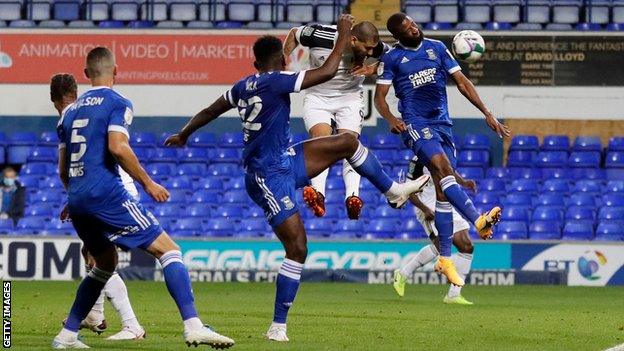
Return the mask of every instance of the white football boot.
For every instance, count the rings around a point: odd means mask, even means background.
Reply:
[[[59,333],[54,339],[52,343],[52,349],[69,349],[73,348],[80,349],[86,349],[90,348],[76,337],[74,338],[63,338]]]
[[[273,341],[283,342],[287,342],[290,340],[287,336],[287,328],[285,324],[277,324],[273,323],[270,327],[266,334],[267,339]]]
[[[211,346],[212,348],[219,349],[224,349],[232,347],[236,343],[231,338],[221,335],[217,333],[207,326],[205,326],[199,330],[185,331],[184,334],[184,338],[187,346],[197,346],[202,344]]]
[[[417,193],[421,192],[426,185],[429,180],[430,180],[430,176],[425,174],[414,180],[408,180],[403,183],[394,183],[392,187],[383,195],[385,195],[390,206],[394,208],[399,208],[403,207],[408,200],[411,195]]]
[[[134,327],[125,326],[122,330],[115,334],[107,338],[107,340],[137,340],[144,339],[146,335],[145,330],[139,326],[138,328]]]

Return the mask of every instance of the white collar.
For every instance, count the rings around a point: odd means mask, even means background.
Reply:
[[[424,39],[424,37],[422,42],[416,47],[415,48],[413,47],[406,46],[402,44],[399,41],[398,45],[405,49],[413,51],[418,51],[422,46]]]
[[[89,91],[101,89],[111,89],[110,87],[106,86],[94,86],[90,88],[86,91],[88,92]]]
[[[68,105],[62,110],[61,115],[62,117],[67,111],[68,109],[69,111],[69,107],[70,108],[75,104],[73,103],[72,103]]]

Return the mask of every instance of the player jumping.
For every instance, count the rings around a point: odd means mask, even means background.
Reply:
[[[123,185],[118,171],[119,166],[142,185],[148,195],[158,202],[165,202],[169,197],[167,190],[153,181],[141,166],[128,142],[128,127],[132,124],[133,114],[131,102],[112,89],[116,73],[115,59],[111,51],[101,46],[89,51],[86,60],[85,75],[90,79],[92,87],[64,110],[59,121],[57,129],[59,136],[59,169],[60,177],[68,192],[68,209],[73,225],[88,251],[93,256],[95,264],[79,286],[65,326],[52,342],[53,348],[88,348],[77,337],[79,326],[94,305],[106,283],[113,274],[117,265],[117,246],[126,250],[139,247],[152,255],[161,263],[166,284],[170,294],[176,303],[184,323],[184,339],[188,345],[206,344],[216,348],[225,348],[234,345],[234,340],[217,333],[203,325],[196,312],[189,274],[182,260],[179,248],[161,227],[155,217],[130,195]]]
[[[435,187],[432,180],[429,181],[422,192],[411,196],[410,200],[416,208],[416,217],[433,243],[425,246],[401,268],[394,271],[394,278],[393,287],[399,296],[404,296],[407,279],[413,272],[434,260],[439,254],[439,240],[434,221],[435,216],[436,194]],[[452,258],[461,278],[465,279],[470,270],[473,253],[473,246],[469,234],[469,224],[453,207],[453,245],[457,248],[459,253]],[[461,294],[462,287],[451,284],[448,292],[443,301],[448,304],[472,305],[473,303],[465,299]],[[415,157],[410,161],[406,179],[414,179],[423,174],[431,174]],[[455,171],[455,176],[459,185],[472,190],[476,190],[476,183],[472,180],[465,179]]]
[[[463,286],[464,282],[450,258],[453,229],[452,211],[453,207],[475,226],[482,239],[491,238],[493,227],[500,219],[501,209],[497,206],[482,215],[478,213],[469,197],[459,186],[454,175],[456,160],[451,128],[452,122],[448,113],[446,90],[447,76],[451,76],[462,94],[485,115],[486,122],[500,137],[510,135],[509,129],[500,123],[485,106],[479,97],[473,85],[463,74],[459,65],[442,42],[424,37],[418,25],[408,16],[402,13],[391,15],[387,22],[387,29],[400,42],[382,57],[375,93],[375,105],[380,114],[386,119],[394,133],[400,133],[405,144],[426,166],[431,173],[436,190],[435,225],[439,233],[440,255],[435,267],[436,271],[445,275],[452,284]],[[390,85],[394,85],[395,93],[399,100],[400,119],[394,116],[390,110],[386,100]]]
[[[254,65],[259,73],[243,78],[211,105],[193,117],[180,132],[167,139],[166,146],[183,146],[193,132],[212,121],[232,108],[237,108],[242,120],[245,144],[243,159],[246,172],[246,189],[249,195],[264,210],[269,223],[285,248],[285,258],[279,270],[276,283],[276,295],[273,321],[267,333],[268,340],[288,341],[286,325],[287,314],[295,298],[307,253],[307,238],[295,198],[296,189],[309,184],[309,179],[316,176],[340,159],[346,159],[355,170],[369,180],[385,196],[392,207],[400,207],[408,201],[410,194],[420,191],[430,177],[425,175],[417,180],[400,184],[395,182],[387,175],[374,155],[351,134],[346,133],[313,139],[288,147],[290,136],[290,94],[326,82],[334,76],[338,68],[342,54],[349,41],[352,16],[342,15],[338,22],[338,36],[336,45],[324,64],[320,68],[299,72],[284,72],[285,66],[282,43],[277,37],[263,36],[255,42],[253,48],[255,59]]]
[[[99,334],[108,327],[104,315],[104,297],[108,299],[119,315],[122,325],[121,331],[107,338],[107,340],[136,340],[145,338],[145,332],[139,323],[130,303],[126,286],[122,278],[115,272],[107,282],[95,304],[87,316],[81,323],[81,328],[87,328]],[[77,99],[77,82],[72,74],[57,74],[51,78],[50,89],[50,97],[60,117],[64,110]],[[119,169],[123,185],[131,196],[138,198],[138,191],[131,178],[123,169]],[[93,256],[89,254],[87,249],[83,246],[81,252],[85,261],[87,274],[94,267],[95,263]],[[71,220],[68,215],[67,206],[61,212],[61,220],[66,221]]]
[[[362,85],[366,74],[376,73],[376,64],[364,63],[368,57],[378,58],[390,48],[379,40],[378,29],[370,22],[361,22],[352,27],[349,47],[343,54],[336,76],[328,82],[306,89],[304,101],[304,123],[311,138],[332,135],[332,120],[335,121],[337,133],[349,133],[357,137],[361,134],[364,111],[364,91]],[[311,68],[319,68],[330,54],[336,41],[337,31],[335,26],[326,26],[318,24],[312,24],[291,29],[284,43],[284,53],[288,57],[298,44],[309,48],[309,59]],[[358,219],[364,204],[359,195],[360,176],[347,161],[343,159],[343,178],[345,186],[345,202],[349,219]],[[325,186],[329,169],[311,179],[311,186],[304,187],[303,198],[318,217],[325,215]]]

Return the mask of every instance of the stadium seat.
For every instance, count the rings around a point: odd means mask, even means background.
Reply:
[[[50,221],[45,223],[43,230],[40,234],[47,235],[55,236],[70,235],[75,235],[75,230],[71,222],[63,222],[57,218],[52,218]]]
[[[511,193],[506,196],[502,201],[502,202],[503,207],[512,206],[510,205],[519,206],[530,207],[532,203],[532,199],[530,195],[529,194],[517,193]]]
[[[41,28],[63,28],[65,27],[65,23],[64,21],[56,20],[43,20],[45,21],[40,21],[38,27]]]
[[[359,195],[362,200],[367,207],[375,208],[378,203],[379,203],[379,199],[381,198],[378,192],[374,191],[361,191]]]
[[[0,219],[0,234],[13,234],[14,232],[14,224],[12,219],[8,218],[6,219]]]
[[[430,22],[425,25],[425,29],[430,30],[436,31],[439,30],[449,30],[453,29],[453,25],[451,23],[441,22]]]
[[[231,21],[249,22],[255,20],[256,16],[256,8],[254,3],[250,2],[237,2],[233,1],[227,4],[228,19]]]
[[[42,189],[64,189],[64,187],[59,177],[57,176],[50,176],[39,182],[39,187]]]
[[[231,179],[227,181],[224,185],[224,189],[229,191],[230,190],[243,190],[243,192],[246,188],[245,179],[244,175],[239,177],[231,178]]]
[[[190,177],[186,176],[174,176],[176,177],[172,177],[163,183],[164,187],[168,189],[174,189],[191,190],[192,188],[192,183]]]
[[[28,216],[34,216],[51,217],[55,214],[55,210],[54,206],[50,203],[38,203],[28,206],[25,210],[25,215]]]
[[[394,237],[396,232],[397,226],[396,220],[392,219],[376,219],[371,221],[366,228],[366,239],[390,239]]]
[[[566,220],[582,220],[595,221],[595,213],[593,209],[594,208],[590,208],[582,206],[570,206],[566,212],[565,217]]]
[[[124,28],[124,22],[120,21],[114,21],[108,20],[110,21],[100,21],[98,25],[99,28]]]
[[[509,167],[508,170],[508,175],[509,179],[527,179],[538,180],[542,179],[542,173],[539,169],[535,168],[517,167]]]
[[[278,22],[275,27],[277,29],[281,29],[288,30],[294,28],[292,27],[297,27],[302,25],[302,23],[298,22]]]
[[[482,191],[478,193],[477,193],[474,200],[474,203],[477,204],[498,205],[502,203],[501,202],[500,193],[494,192]]]
[[[210,218],[210,207],[208,204],[202,203],[192,203],[188,205],[187,205],[183,211],[184,216],[189,217],[195,217]]]
[[[203,0],[199,2],[198,8],[199,10],[199,20],[204,21],[208,21],[217,22],[226,20],[226,4],[223,2],[221,2]]]
[[[602,30],[602,28],[600,24],[596,23],[578,23],[574,26],[575,30],[582,31],[598,31]]]
[[[550,151],[568,151],[570,147],[570,141],[568,135],[546,135],[541,146],[541,150]]]
[[[486,179],[480,180],[478,184],[479,192],[485,192],[498,193],[496,194],[501,195],[506,192],[505,181],[502,179],[495,178]]]
[[[575,168],[571,170],[572,178],[579,180],[602,180],[606,178],[606,174],[604,169],[592,168]],[[565,175],[569,176],[571,171],[568,171]]]
[[[543,192],[555,192],[563,195],[567,194],[570,190],[569,183],[567,180],[559,179],[548,179],[546,180],[545,180],[541,188],[542,193]]]
[[[596,234],[594,240],[607,241],[624,241],[624,227],[621,222],[602,222],[597,225]]]
[[[464,150],[459,152],[458,158],[457,162],[460,167],[481,167],[486,168],[489,164],[489,152],[484,150]]]
[[[483,150],[490,151],[490,141],[488,136],[483,134],[466,134],[463,139],[462,144],[462,149],[467,150]]]
[[[215,147],[217,144],[217,139],[214,133],[200,132],[201,133],[196,133],[191,136],[188,141],[188,145],[194,147]]]
[[[178,189],[171,189],[170,191],[169,189],[170,197],[168,201],[170,203],[185,203],[187,199],[188,195],[188,190]]]
[[[380,151],[382,152],[375,152],[375,154],[377,158],[382,165],[386,167],[391,167],[394,165],[395,161],[395,153],[393,152],[386,152]],[[372,150],[375,151],[377,150]]]
[[[508,175],[508,169],[504,167],[491,167],[486,170],[485,178],[489,178],[490,179],[494,178],[503,179],[507,179]]]
[[[160,177],[167,176],[165,177],[173,176],[175,173],[176,165],[172,163],[152,163],[145,167],[147,173],[152,176]]]
[[[209,166],[207,171],[207,175],[216,176],[218,177],[229,178],[236,175],[237,167],[233,166],[235,165],[224,163],[220,163],[222,164],[214,164]]]
[[[454,0],[434,0],[433,4],[434,8],[434,21],[438,23],[438,28],[435,28],[435,26],[429,26],[429,28],[434,30],[443,29],[451,29],[451,23],[455,23],[459,22],[459,5],[458,1]],[[446,24],[447,26],[441,25]],[[428,23],[431,25],[432,23]]]
[[[76,20],[80,19],[80,2],[73,0],[58,0],[53,2],[53,18],[57,20],[66,21]]]
[[[242,158],[242,153],[239,149],[231,148],[219,148],[214,151],[213,157],[212,155],[211,160],[216,163],[236,163],[241,162]]]
[[[320,23],[331,23],[335,22],[339,15],[345,11],[346,7],[343,2],[331,0],[318,0],[316,6],[316,21]]]
[[[312,4],[308,2],[303,1],[299,2],[292,2],[286,4],[286,20],[290,22],[297,22],[306,23],[314,21],[314,8]]]
[[[585,193],[577,193],[579,194],[574,194],[569,198],[568,202],[568,206],[577,206],[595,209],[597,204],[596,199],[593,194]]]
[[[111,5],[108,1],[98,0],[88,0],[84,2],[84,20],[75,20],[70,22],[68,26],[75,28],[81,28],[94,27],[95,25],[92,21],[103,21],[111,19],[110,13],[110,9]],[[136,10],[135,13],[136,16]]]
[[[19,20],[22,18],[21,12],[22,8],[22,1],[14,0],[16,1],[8,1],[0,1],[0,20],[6,21],[10,21]]]
[[[561,168],[542,168],[541,171],[542,175],[542,179],[571,179],[571,178],[574,174],[575,173],[570,174],[570,170],[569,169]],[[576,170],[587,170],[583,168],[579,168],[577,169],[573,169]],[[564,159],[567,158],[564,155]],[[557,160],[560,161],[562,160]]]
[[[527,179],[517,179],[512,182],[508,190],[512,192],[534,194],[538,192],[539,188],[537,180]]]
[[[507,206],[502,213],[502,221],[516,221],[529,222],[529,214],[527,208],[523,206]]]
[[[498,224],[493,236],[494,239],[511,240],[520,240],[528,238],[528,231],[527,226],[525,222],[517,221],[504,221]]]
[[[533,135],[517,135],[512,138],[510,149],[511,150],[537,151],[538,151],[539,147],[538,142],[538,138]]]
[[[459,22],[455,27],[456,30],[479,30],[483,29],[483,27],[481,23],[475,23],[463,22]]]
[[[14,20],[9,23],[9,27],[12,28],[29,28],[36,27],[36,23],[34,21],[30,20]]]
[[[582,1],[578,0],[553,0],[553,5],[552,9],[553,13],[552,20],[555,23],[570,24],[574,24],[579,22],[580,16],[580,12],[582,4]]]
[[[563,231],[562,240],[572,240],[576,241],[581,240],[592,240],[594,237],[593,227],[592,224],[585,221],[570,221],[565,224]]]
[[[159,218],[162,217],[171,217],[175,218],[180,216],[180,206],[179,204],[167,203],[163,203],[165,204],[160,204],[154,207],[152,211],[155,216]]]
[[[599,212],[598,215],[598,220],[601,221],[619,221],[624,223],[624,208],[620,207],[602,207]]]
[[[189,21],[187,24],[187,28],[192,29],[209,29],[214,28],[214,26],[212,22],[204,21]]]
[[[220,140],[219,146],[223,148],[241,148],[244,146],[244,142],[243,135],[242,133],[223,133],[223,134]]]
[[[614,136],[616,137],[611,137],[608,144],[607,151],[624,151],[624,136]]]
[[[533,151],[518,150],[513,150],[508,153],[507,166],[510,167],[533,167],[534,163],[537,153]]]
[[[573,28],[571,24],[559,23],[550,23],[545,26],[545,30],[550,31],[571,31]]]
[[[342,236],[353,237],[357,237],[361,236],[365,231],[365,227],[362,221],[356,221],[345,219],[341,219],[336,222],[333,226],[333,230],[331,233],[331,237],[334,238],[338,235],[338,236]]]
[[[574,168],[596,168],[600,166],[600,159],[601,157],[600,152],[572,152],[568,160],[568,166]]]
[[[208,161],[211,157],[210,149],[195,147],[189,147],[182,149],[180,149],[179,154],[179,162],[194,162],[192,163],[200,162]]]
[[[573,146],[573,151],[595,151],[602,152],[602,147],[600,139],[598,136],[578,136],[575,140]]]
[[[605,161],[605,167],[608,168],[624,168],[624,151],[612,151],[607,154]]]
[[[239,226],[239,232],[245,236],[256,237],[263,237],[271,235],[271,229],[267,227],[266,220],[259,218],[254,218],[252,219],[247,219],[241,222]]]
[[[226,204],[224,205],[220,205],[213,210],[211,212],[213,216],[226,218],[236,220],[243,219],[245,214],[244,207],[239,204]]]
[[[538,196],[535,203],[536,206],[547,206],[561,209],[565,208],[565,203],[564,199],[560,194],[552,193],[545,193]]]
[[[376,133],[372,141],[371,146],[374,149],[396,149],[400,148],[401,144],[400,140],[395,136],[389,134],[383,133]]]
[[[157,28],[166,28],[175,29],[184,28],[184,26],[183,22],[179,21],[174,21],[168,20],[166,21],[158,21],[156,25]]]
[[[599,25],[606,24],[610,22],[611,0],[593,0],[585,4],[585,22]]]
[[[484,172],[483,168],[479,167],[458,167],[457,172],[465,179],[479,180],[484,178]]]
[[[378,218],[379,219],[384,218],[393,219],[397,219],[401,216],[399,212],[401,212],[394,209],[389,206],[379,206],[375,211],[374,218]]]
[[[513,29],[511,23],[501,22],[489,22],[485,24],[485,28],[486,30],[499,31],[505,31]]]
[[[202,163],[185,163],[178,165],[176,171],[177,175],[183,176],[187,176],[194,180],[201,178],[205,175],[207,168],[206,164]]]
[[[620,0],[614,0],[612,6],[612,17],[611,19],[612,23],[616,24],[620,24],[619,29],[619,30],[623,30],[622,24],[624,24],[624,1]]]
[[[136,21],[130,21],[127,26],[129,28],[151,28],[155,27],[155,23],[153,21],[145,20],[138,20]]]
[[[133,132],[131,135],[130,140],[133,147],[152,147],[157,146],[157,139],[155,134],[150,132]]]
[[[594,194],[597,194],[601,192],[601,187],[599,182],[595,180],[580,180],[575,183],[575,184],[572,189],[572,191],[576,193],[583,192]]]
[[[327,237],[331,235],[332,231],[332,222],[322,218],[313,218],[305,221],[305,227],[306,233],[312,236],[323,236]]]
[[[6,149],[7,157],[7,162],[10,164],[21,164],[26,163],[33,147],[31,146],[10,146]]]
[[[177,150],[173,148],[158,147],[154,149],[154,153],[151,162],[177,162],[178,160],[178,155]]]
[[[420,222],[415,218],[414,218],[412,213],[412,218],[402,221],[400,225],[399,238],[405,240],[416,240],[428,238],[428,236],[425,231]]]
[[[157,0],[150,1],[141,3],[139,11],[140,15],[139,19],[143,21],[163,21],[168,19],[168,7],[166,2]]]
[[[57,146],[59,142],[58,136],[56,132],[43,132],[40,137],[39,140],[38,145],[58,147]]]
[[[608,25],[607,23],[606,29],[609,31],[624,31],[624,23],[609,23]],[[623,15],[622,17],[624,17]]]
[[[559,240],[561,237],[561,228],[559,222],[538,220],[530,223],[529,230],[529,238],[533,240]]]
[[[44,176],[50,174],[52,171],[51,167],[50,169],[51,164],[47,163],[43,163],[39,162],[40,163],[28,163],[22,166],[21,170],[20,171],[20,175],[40,175]]]
[[[173,21],[195,21],[197,18],[197,7],[196,2],[192,1],[177,1],[169,3],[169,19]]]
[[[537,166],[541,168],[557,168],[566,167],[568,160],[568,156],[567,152],[559,151],[543,151],[539,152],[535,161]]]
[[[343,192],[345,188],[344,181],[342,178],[336,177],[331,177],[327,179],[326,186],[326,190],[338,190],[342,192]]]
[[[222,199],[222,203],[245,204],[247,204],[250,200],[245,190],[229,190],[231,191],[226,191],[223,195]]]
[[[527,0],[525,3],[525,14],[526,22],[531,23],[541,23],[539,24],[550,23],[551,0]]]
[[[403,149],[398,152],[398,153],[395,159],[395,165],[399,166],[403,166],[407,169],[409,162],[414,156],[413,151],[411,150]]]
[[[623,194],[617,193],[608,193],[610,194],[605,194],[602,199],[602,202],[603,206],[612,207],[624,207],[624,196],[621,195]]]
[[[493,12],[493,20],[497,22],[516,23],[520,22],[521,18],[521,8],[522,2],[519,0],[493,0],[493,4],[492,8]]]
[[[135,21],[139,19],[139,2],[127,0],[118,1],[116,0],[111,3],[111,20],[118,21]],[[152,1],[150,4],[154,3]],[[147,4],[143,6],[148,6]]]
[[[31,149],[27,161],[30,162],[55,162],[58,157],[58,148],[51,146],[38,146]]]
[[[60,188],[58,192],[52,189],[44,189],[36,192],[28,197],[29,203],[50,203],[56,205],[62,204],[66,197]]]
[[[202,234],[203,230],[203,224],[201,219],[195,218],[179,218],[174,221],[171,230],[171,234],[175,236],[197,236]]]
[[[602,188],[603,193],[616,192],[624,192],[624,181],[622,180],[613,180],[607,182],[603,189]]]
[[[220,199],[219,193],[214,190],[208,189],[199,189],[194,191],[191,197],[191,202],[200,203],[205,203],[210,205],[219,203]]]
[[[46,225],[49,221],[49,217],[33,216],[29,216],[27,217],[21,218],[18,222],[16,226],[17,234],[27,235],[30,234],[40,234],[44,229]]]
[[[427,0],[408,0],[405,5],[404,12],[408,15],[417,23],[427,23],[432,22],[433,18],[432,13],[432,5],[431,1]]]
[[[22,185],[23,186],[27,188],[35,188],[35,189],[39,187],[39,182],[42,177],[41,175],[29,175],[23,174],[25,175],[20,175],[18,179],[19,181]]]

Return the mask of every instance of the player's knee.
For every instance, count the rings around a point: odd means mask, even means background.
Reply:
[[[342,133],[337,136],[339,139],[340,144],[345,151],[350,154],[353,154],[357,150],[359,146],[359,142],[357,137],[354,135],[350,133]]]
[[[295,243],[287,253],[288,258],[300,263],[304,263],[307,257],[308,251],[307,244],[303,242],[298,242],[300,243]]]
[[[462,253],[471,254],[473,253],[474,249],[473,245],[471,241],[467,240],[468,241],[462,241],[458,248],[458,251]]]

